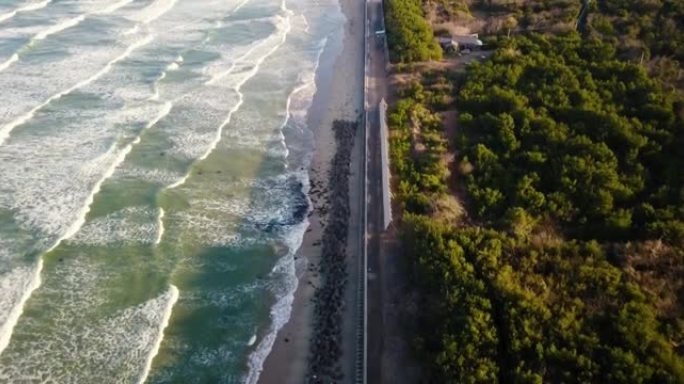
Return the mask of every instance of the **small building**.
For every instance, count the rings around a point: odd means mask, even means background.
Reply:
[[[439,36],[438,41],[441,47],[444,52],[457,52],[459,47],[458,43],[450,37],[440,37]]]
[[[479,39],[478,34],[472,34],[468,35],[456,35],[451,38],[457,43],[460,50],[466,50],[464,49],[475,50],[479,49],[483,46],[483,42]]]
[[[437,39],[442,49],[446,52],[456,52],[466,50],[474,51],[473,50],[479,49],[483,46],[483,42],[479,38],[477,34],[473,34],[469,35],[442,36]]]

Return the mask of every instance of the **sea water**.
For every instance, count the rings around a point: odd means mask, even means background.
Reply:
[[[306,118],[315,90],[315,74],[330,37],[340,35],[343,19],[336,0],[7,0],[0,2],[0,383],[209,383],[256,382],[279,329],[289,317],[296,281],[294,256],[308,225],[308,163],[314,139]]]

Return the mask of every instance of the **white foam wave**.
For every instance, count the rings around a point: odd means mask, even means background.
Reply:
[[[83,22],[88,16],[100,14],[103,15],[112,13],[125,6],[131,3],[134,0],[122,0],[109,6],[102,10],[89,13],[82,14],[72,18],[67,19],[40,31],[34,35],[26,45],[18,50],[6,61],[0,65],[0,71],[3,71],[19,60],[19,54],[27,48],[32,46],[36,43],[50,36],[76,26]],[[50,1],[45,1],[43,6],[31,9],[39,9],[47,5]]]
[[[158,0],[153,3],[144,9],[138,14],[131,18],[143,24],[148,24],[156,20],[172,9],[177,2],[177,0]]]
[[[257,339],[257,337],[256,333],[254,334],[253,334],[247,343],[247,346],[251,346],[254,345]]]
[[[168,101],[163,104],[163,105],[158,115],[146,125],[145,129],[148,129],[154,126],[158,123],[169,114],[173,107],[173,103],[169,101]]]
[[[191,194],[192,190],[183,191],[194,213],[186,212],[175,214],[173,218],[175,225],[192,228],[200,243],[208,245],[221,245],[240,246],[258,243],[267,239],[260,239],[258,233],[249,233],[243,236],[226,224],[225,214],[233,214],[243,222],[245,218],[266,223],[274,219],[279,220],[286,219],[291,212],[291,207],[283,203],[283,196],[292,196],[292,191],[274,188],[273,182],[280,185],[292,175],[279,175],[278,180],[269,181],[256,179],[248,181],[237,181],[248,184],[251,193],[259,196],[251,195],[252,200],[259,201],[259,207],[253,206],[247,199],[237,199],[233,197],[224,200],[196,198]],[[244,380],[249,383],[256,383],[263,367],[264,360],[270,352],[278,332],[289,319],[295,291],[298,283],[295,273],[294,255],[300,244],[308,224],[306,220],[299,224],[282,227],[277,233],[285,235],[289,253],[278,261],[272,272],[272,277],[282,283],[270,285],[278,301],[271,310],[271,324],[266,334],[249,357],[249,372]],[[300,84],[291,91],[286,104],[285,118],[280,126],[281,130],[293,119],[300,119],[299,114],[304,114],[308,109],[315,90],[314,74],[316,65],[310,73],[306,73],[300,80]],[[295,172],[303,191],[308,188],[308,174]],[[204,185],[200,194],[215,195]],[[257,184],[265,190],[263,195],[254,189]],[[258,341],[254,335],[248,343],[250,347]],[[284,138],[280,132],[277,137],[282,147]],[[235,190],[236,185],[231,185],[229,190]],[[316,63],[320,58],[321,47]],[[303,124],[303,119],[296,124]]]
[[[115,144],[109,152],[100,157],[101,161],[94,160],[87,166],[93,168],[93,172],[98,172],[103,168],[102,164],[110,164],[104,167],[105,171],[94,185],[88,197],[86,198],[85,203],[79,214],[77,219],[66,232],[47,252],[49,252],[57,247],[61,241],[70,238],[79,231],[84,224],[88,212],[96,194],[100,191],[102,184],[111,177],[119,165],[123,163],[126,157],[130,152],[135,144],[139,143],[140,138],[144,131],[154,126],[168,114],[172,108],[172,102],[167,102],[161,106],[159,113],[151,120],[147,123],[145,127],[133,141],[117,152],[118,148]],[[99,238],[106,237],[114,241],[125,239],[127,235],[117,236],[109,235],[111,236],[102,236]],[[122,228],[127,228],[130,226],[124,224]],[[113,161],[108,160],[113,157]]]
[[[19,57],[17,53],[14,53],[9,59],[4,62],[0,64],[0,71],[2,71],[6,69],[12,65],[14,63],[19,60]]]
[[[93,219],[84,224],[73,237],[69,239],[69,243],[93,245],[126,244],[134,243],[153,244],[158,229],[154,223],[155,213],[153,210],[142,207],[129,207],[124,209],[110,214],[106,216]]]
[[[128,178],[141,180],[161,185],[169,185],[178,181],[183,175],[169,171],[157,169],[141,168],[125,164],[117,171],[116,177],[120,179],[124,179]]]
[[[286,18],[285,26],[280,33],[274,35],[278,39],[275,44],[263,54],[259,56],[249,63],[249,70],[238,73],[236,77],[232,79],[233,81],[226,82],[230,90],[236,92],[238,97],[237,101],[228,112],[226,117],[219,125],[215,131],[213,138],[209,140],[205,150],[196,157],[196,161],[201,161],[205,159],[215,150],[223,135],[223,130],[231,121],[232,117],[240,108],[244,101],[243,95],[240,91],[241,87],[250,79],[258,73],[261,64],[281,46],[285,43],[286,37],[290,29],[289,19]],[[194,157],[198,147],[190,141],[194,138],[183,135],[183,140],[190,145],[183,146],[188,150],[191,157]],[[176,182],[168,186],[167,189],[173,189],[183,185],[189,177],[189,173]],[[206,83],[206,85],[217,85],[218,82],[233,73],[224,73],[218,78],[214,78]],[[239,60],[244,60],[255,51],[250,49],[246,54],[242,56]],[[231,65],[231,71],[235,69],[236,65]],[[206,141],[198,137],[201,142]]]
[[[167,186],[166,189],[174,189],[182,185],[186,182],[190,175],[187,173],[173,183]]]
[[[166,216],[169,221],[173,221],[177,225],[181,225],[187,228],[193,228],[194,240],[201,244],[209,246],[222,246],[243,247],[257,242],[257,239],[247,239],[235,231],[230,230],[232,226],[224,220],[218,218],[214,218],[202,213],[179,212]]]
[[[155,240],[154,243],[156,245],[160,244],[161,240],[163,236],[164,230],[163,220],[164,216],[164,212],[163,208],[159,207],[159,213],[157,219],[157,235]]]
[[[77,25],[81,23],[86,17],[86,15],[79,15],[79,16],[69,19],[48,28],[40,32],[33,37],[31,44],[36,41],[43,40],[49,36],[60,32]]]
[[[279,278],[282,284],[278,285],[274,294],[278,297],[277,301],[270,311],[271,321],[269,331],[259,343],[254,351],[250,354],[248,362],[249,370],[245,378],[245,382],[251,384],[257,384],[260,373],[263,369],[263,364],[267,356],[270,354],[278,332],[290,319],[294,294],[298,285],[298,280],[296,273],[294,256],[300,246],[305,232],[309,224],[307,219],[289,232],[289,236],[285,240],[289,250],[288,254],[280,259],[271,272],[273,278]]]
[[[242,0],[232,9],[231,13],[234,13],[240,9],[246,4],[250,1],[248,0]]]
[[[301,217],[293,216],[293,212],[302,208],[302,199],[308,187],[308,176],[305,170],[292,172],[265,179],[239,180],[231,184],[219,183],[203,184],[201,189],[186,189],[183,193],[190,209],[178,212],[171,212],[168,220],[176,227],[193,229],[186,234],[186,240],[209,247],[230,247],[234,249],[240,249],[259,245],[270,244],[275,236],[287,235],[291,230],[299,228]],[[298,188],[304,191],[299,194],[293,193]],[[231,190],[230,195],[221,192],[226,190]]]
[[[84,172],[89,172],[88,169],[92,169],[92,172],[98,172],[104,169],[104,171],[95,183],[87,196],[82,207],[76,214],[76,219],[66,230],[44,253],[48,253],[55,249],[65,240],[72,238],[84,226],[88,212],[89,212],[95,196],[100,190],[103,183],[110,178],[116,169],[125,159],[132,148],[133,142],[120,150],[116,144],[107,152],[84,167]],[[13,331],[27,301],[35,290],[41,285],[41,280],[40,276],[43,266],[42,254],[35,267],[32,277],[28,282],[21,298],[10,310],[6,320],[0,328],[0,353],[9,344]],[[152,122],[148,124],[147,128],[151,127],[170,111],[171,108],[170,103],[167,103],[156,118]],[[105,232],[105,235],[98,238],[115,239],[115,236],[105,236],[109,234]],[[121,238],[127,238],[125,234]],[[129,227],[124,225],[124,229]]]
[[[133,2],[135,0],[122,0],[112,4],[104,9],[100,11],[95,12],[95,14],[110,14],[116,11]]]
[[[277,33],[273,34],[267,38],[253,45],[242,55],[233,61],[228,69],[212,76],[206,83],[208,85],[214,85],[228,76],[234,74],[240,65],[252,65],[252,70],[249,72],[258,71],[259,69],[259,65],[285,42],[287,35],[291,31],[290,17],[290,13],[288,12],[285,17],[279,16],[268,18],[276,21],[276,25]],[[278,41],[268,52],[265,56],[254,64],[250,63],[247,59],[258,49],[268,45],[272,39]]]
[[[302,195],[293,192],[305,186],[308,179],[305,170],[298,170],[283,174],[278,177],[263,179],[256,179],[228,185],[221,183],[214,185],[204,185],[201,193],[194,194],[190,191],[186,192],[187,199],[192,206],[205,214],[213,214],[224,217],[233,217],[247,223],[262,225],[273,223],[280,225],[290,225],[293,221],[292,213],[302,204]],[[237,194],[243,193],[251,198],[238,198],[238,196],[232,195],[223,199],[214,197],[209,198],[205,197],[205,193],[210,192],[212,196],[217,195],[221,196],[220,191],[228,187]],[[220,222],[216,222],[216,226],[220,226]]]
[[[51,96],[46,100],[26,113],[0,128],[0,145],[4,144],[13,129],[31,120],[38,111],[54,101],[59,99],[65,95],[69,94],[93,82],[111,70],[114,65],[128,57],[132,52],[141,47],[148,44],[154,39],[154,35],[147,35],[142,39],[131,45],[121,54],[107,63],[104,67],[94,74],[86,79],[81,81],[65,90],[59,92]]]
[[[153,85],[154,90],[153,94],[150,98],[150,100],[158,100],[160,96],[159,87],[159,83],[167,77],[167,73],[171,71],[175,71],[179,69],[180,66],[183,62],[183,57],[179,55],[173,62],[166,66],[165,70],[163,71],[155,81]]]
[[[137,24],[131,28],[123,33],[123,36],[127,36],[135,34],[139,32],[140,30],[140,25]]]
[[[289,152],[283,131],[288,124],[292,121],[301,129],[305,124],[306,115],[312,101],[316,89],[315,84],[315,74],[322,49],[322,47],[318,54],[314,68],[311,72],[305,72],[301,80],[302,84],[294,88],[286,100],[285,117],[283,122],[278,132],[280,143],[279,147],[269,149],[268,155],[274,157],[282,157],[287,159]],[[327,39],[322,42],[324,46]]]
[[[172,313],[173,307],[176,303],[179,297],[179,292],[176,286],[170,284],[169,294],[169,298],[168,300],[160,322],[156,339],[149,353],[147,354],[143,371],[138,381],[139,384],[145,383],[150,372],[152,365],[154,359],[158,353],[164,336],[164,331],[168,325]]]
[[[7,13],[0,15],[0,22],[3,22],[14,17],[19,13],[28,12],[38,10],[45,7],[53,1],[51,0],[45,0],[43,1],[30,3]]]
[[[306,117],[313,100],[314,95],[316,91],[315,77],[320,63],[321,56],[328,42],[328,38],[326,37],[321,40],[315,61],[314,67],[311,71],[303,73],[300,80],[302,84],[295,88],[288,98],[287,105],[288,120],[285,122],[294,121],[295,125],[301,129],[306,126]]]
[[[291,28],[289,20],[289,11],[286,10],[288,15],[285,19],[285,26],[278,35],[279,39],[279,42],[275,44],[263,55],[257,58],[252,64],[251,70],[247,71],[247,74],[237,81],[232,88],[234,91],[238,93],[239,100],[229,112],[226,118],[216,131],[216,135],[205,152],[198,159],[198,161],[204,160],[213,152],[220,141],[222,136],[223,130],[230,122],[233,114],[240,108],[244,100],[243,94],[240,91],[242,86],[259,71],[260,65],[280,47],[285,43],[287,35]],[[211,85],[215,83],[221,78],[211,81]]]
[[[63,279],[64,289],[71,288],[73,295],[69,297],[60,297],[57,291],[47,292],[43,300],[58,299],[66,300],[55,307],[55,303],[45,302],[40,303],[51,308],[51,318],[44,318],[41,322],[22,325],[27,328],[18,347],[5,350],[0,367],[0,376],[4,382],[35,382],[38,376],[40,382],[53,383],[100,383],[107,382],[128,383],[143,380],[149,372],[150,365],[163,339],[163,333],[169,322],[172,309],[178,298],[178,289],[174,286],[157,296],[137,305],[119,310],[103,317],[97,315],[97,309],[112,303],[89,300],[100,288],[106,275],[96,270],[96,265],[70,265],[74,271],[88,275],[75,275],[64,270],[56,271]],[[49,322],[50,331],[41,336],[36,348],[31,348],[28,352],[20,348],[34,343],[29,332],[37,330],[32,327],[46,326],[45,322]]]
[[[55,241],[55,242],[45,253],[49,253],[60,245],[62,241],[66,240],[74,236],[85,223],[87,215],[89,212],[95,196],[100,190],[103,183],[112,176],[118,165],[122,163],[127,155],[132,149],[131,145],[126,146],[123,150],[118,150],[116,145],[111,148],[110,152],[102,156],[102,163],[109,162],[109,166],[104,171],[100,177],[93,186],[75,220],[68,228],[64,234]],[[98,161],[95,161],[88,165],[94,168],[99,168]],[[113,160],[107,161],[108,158],[113,158]]]
[[[148,100],[159,100],[160,96],[159,83],[164,80],[167,76],[167,72],[178,70],[183,61],[183,57],[179,55],[174,61],[166,66],[165,70],[161,72],[157,79],[153,82],[153,95]]]
[[[41,282],[40,274],[43,268],[43,262],[41,258],[34,268],[19,268],[12,271],[8,274],[0,277],[0,288],[2,286],[3,298],[0,302],[3,304],[1,308],[11,308],[7,313],[0,326],[0,355],[6,349],[10,342],[13,331],[17,324],[23,312],[26,303],[34,291],[40,286]]]
[[[274,293],[278,299],[271,311],[271,317],[272,323],[269,332],[250,355],[248,363],[249,370],[245,382],[257,384],[264,362],[271,351],[278,332],[290,319],[294,297],[298,284],[298,279],[296,275],[296,263],[294,259],[294,255],[301,245],[305,232],[310,222],[306,218],[303,222],[290,230],[285,240],[290,252],[278,261],[271,274],[281,275],[284,282],[279,291]],[[286,117],[281,129],[285,127],[295,111],[301,114],[297,123],[304,127],[306,114],[311,105],[316,90],[315,75],[320,63],[321,56],[327,43],[326,37],[321,42],[312,71],[304,74],[301,85],[295,88],[288,97],[286,107]],[[298,175],[301,180],[302,192],[306,195],[308,201],[309,179],[307,172]],[[305,168],[309,168],[307,163]]]

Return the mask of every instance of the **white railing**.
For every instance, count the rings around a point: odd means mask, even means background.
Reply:
[[[389,157],[389,136],[387,122],[387,104],[383,98],[380,102],[378,107],[379,113],[380,135],[381,157],[381,162],[383,205],[383,229],[386,230],[392,221],[391,200],[390,180]]]

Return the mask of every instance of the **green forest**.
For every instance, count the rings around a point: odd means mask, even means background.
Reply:
[[[393,48],[390,53],[392,62],[410,62],[441,59],[442,55],[441,49],[434,38],[432,30],[428,22],[424,18],[420,0],[386,0],[384,4],[385,17],[387,28],[387,35],[389,43]]]
[[[618,48],[618,56],[623,59],[643,63],[648,70],[650,75],[663,81],[666,85],[680,89],[684,88],[684,76],[682,72],[684,60],[684,8],[684,2],[679,0],[603,0],[592,4],[592,9],[589,16],[588,36],[597,37]]]
[[[475,214],[485,223],[495,225],[518,209],[531,220],[549,220],[558,226],[564,234],[574,238],[612,240],[646,239],[659,238],[680,246],[684,235],[684,159],[682,149],[682,104],[668,94],[637,65],[617,60],[612,45],[572,37],[547,39],[539,35],[510,41],[485,63],[471,67],[467,83],[461,88],[458,101],[461,135],[458,145],[462,149],[463,161],[471,164],[476,171],[464,178]]]
[[[622,53],[627,53],[634,49],[639,56],[643,51],[647,58],[653,56],[667,56],[679,61],[684,61],[684,30],[681,25],[684,21],[684,2],[677,0],[604,0],[596,3],[591,14],[591,33],[604,38],[615,45],[619,46]]]
[[[424,366],[424,383],[590,383],[684,383],[684,136],[684,104],[678,92],[653,75],[650,68],[625,56],[625,46],[604,35],[571,33],[560,36],[532,34],[501,40],[489,60],[471,65],[464,75],[423,70],[414,80],[397,88],[389,119],[395,200],[400,209],[401,231],[408,274],[421,296],[421,307],[412,343]],[[640,22],[639,40],[654,54],[680,61],[675,49],[684,39],[674,35],[674,45],[648,39],[650,28],[664,29],[663,21]],[[658,1],[602,2],[620,17],[629,18],[619,7],[645,7],[640,16],[656,3],[666,3],[654,13],[664,18],[678,2]],[[457,196],[465,208],[465,214],[444,214],[446,196]],[[455,127],[445,126],[442,112],[456,108],[459,117]],[[605,17],[618,28],[624,25],[615,18]],[[624,36],[617,28],[612,36]]]

